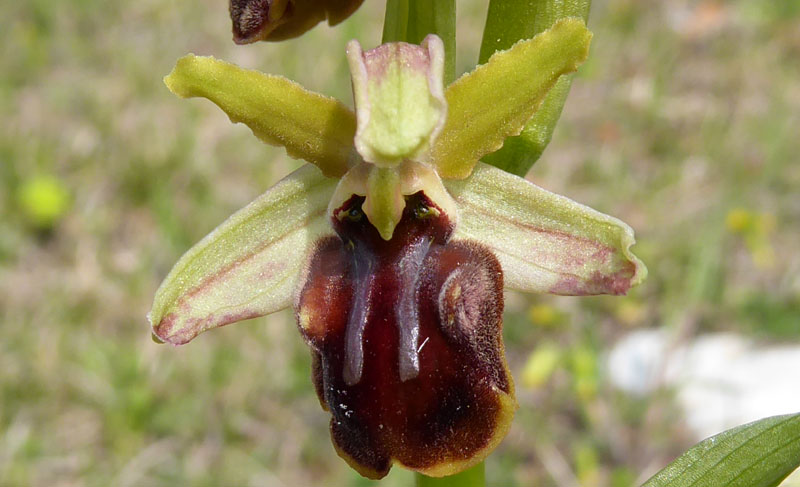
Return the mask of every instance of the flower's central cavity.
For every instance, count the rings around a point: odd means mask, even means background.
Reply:
[[[357,470],[370,477],[381,477],[387,472],[393,459],[412,468],[435,472],[458,463],[480,461],[480,453],[502,437],[514,408],[512,385],[504,359],[501,332],[502,300],[502,271],[492,252],[474,242],[450,242],[454,226],[446,211],[420,191],[406,197],[402,216],[391,240],[385,240],[367,218],[363,209],[365,197],[353,195],[330,213],[337,236],[320,241],[308,267],[308,275],[297,301],[298,324],[315,357],[314,380],[321,402],[333,415],[331,426],[335,444]]]

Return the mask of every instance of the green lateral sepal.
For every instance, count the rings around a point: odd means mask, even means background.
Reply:
[[[566,295],[623,294],[643,280],[647,272],[643,263],[631,253],[630,248],[635,242],[632,229],[622,221],[594,210],[562,196],[551,193],[523,179],[480,162],[467,180],[452,180],[444,182],[459,208],[460,222],[454,237],[476,240],[491,248],[502,265],[506,286],[520,291]]]
[[[337,181],[323,176],[316,167],[305,165],[282,180],[253,202],[233,215],[183,255],[158,289],[148,317],[154,333],[161,340],[176,345],[187,343],[203,331],[238,321],[268,314],[291,305],[294,292],[311,248],[320,237],[333,233],[325,212]]]

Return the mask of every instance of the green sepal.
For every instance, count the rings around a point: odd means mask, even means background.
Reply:
[[[493,54],[488,63],[478,67],[449,86],[445,93],[448,105],[448,117],[444,127],[433,147],[432,160],[443,178],[466,178],[480,158],[499,149],[508,136],[518,135],[562,74],[574,72],[587,56],[592,35],[580,19],[571,18],[558,21],[549,29],[529,40],[518,42],[511,49]]]
[[[203,57],[190,54],[179,59],[173,71],[163,80],[172,92],[183,98],[204,97],[218,105],[233,121],[246,124],[258,138],[267,143],[285,147],[289,156],[306,160],[318,166],[326,176],[339,177],[344,174],[353,155],[353,139],[356,129],[355,114],[335,99],[311,92],[294,82],[279,76],[268,75],[252,70],[247,70],[212,57]]]
[[[475,240],[491,248],[502,265],[506,287],[523,291],[567,295],[624,294],[644,279],[647,272],[644,264],[629,251],[635,242],[632,229],[622,221],[594,210],[562,196],[551,193],[519,177],[480,162],[466,180],[445,180],[445,186],[458,204],[460,221],[454,237]]]
[[[327,206],[337,183],[336,179],[327,178],[315,167],[307,164],[282,180],[253,202],[233,215],[182,256],[156,292],[152,309],[148,316],[155,335],[161,340],[177,345],[186,343],[203,331],[234,322],[267,314],[291,305],[296,285],[299,281],[309,252],[319,237],[333,233],[326,212]]]

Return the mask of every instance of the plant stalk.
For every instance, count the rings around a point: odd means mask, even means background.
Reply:
[[[428,477],[421,474],[415,474],[416,482],[416,487],[485,487],[485,472],[484,461],[477,465],[460,473],[450,476],[438,478]]]
[[[436,34],[442,39],[445,49],[444,83],[448,84],[455,79],[456,33],[456,0],[387,0],[382,42],[406,42],[418,44],[429,34]],[[482,462],[474,467],[452,476],[437,478],[415,474],[416,487],[485,487],[484,463]]]
[[[387,0],[382,43],[401,41],[419,45],[428,34],[436,34],[442,39],[445,49],[445,58],[444,81],[446,85],[453,81],[455,74],[456,7],[455,0]]]

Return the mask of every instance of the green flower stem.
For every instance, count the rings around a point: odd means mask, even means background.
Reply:
[[[557,20],[567,17],[579,17],[587,21],[592,0],[513,0],[491,0],[478,62],[485,63],[494,52],[507,49],[519,40],[530,38],[550,27]],[[562,111],[574,75],[564,75],[550,91],[537,112],[526,125],[520,136],[507,138],[502,149],[483,158],[485,162],[522,177],[535,163],[551,140],[553,131]]]
[[[415,474],[416,482],[416,487],[485,487],[485,472],[484,463],[482,462],[475,466],[458,474],[446,477],[437,478],[429,477],[419,474]]]
[[[384,26],[383,30],[382,43],[402,41],[407,39],[409,4],[409,0],[387,0],[386,5]]]
[[[455,0],[387,0],[382,43],[402,41],[419,44],[427,34],[434,33],[442,39],[445,49],[444,83],[448,84],[455,79],[455,33],[456,19]],[[419,474],[415,475],[417,487],[485,487],[484,463],[480,464],[456,475],[439,478],[429,477]]]
[[[446,86],[455,79],[455,52],[456,10],[455,0],[387,0],[382,43],[401,41],[416,44],[420,44],[427,34],[434,33],[442,39],[445,49],[445,57],[444,80]]]

